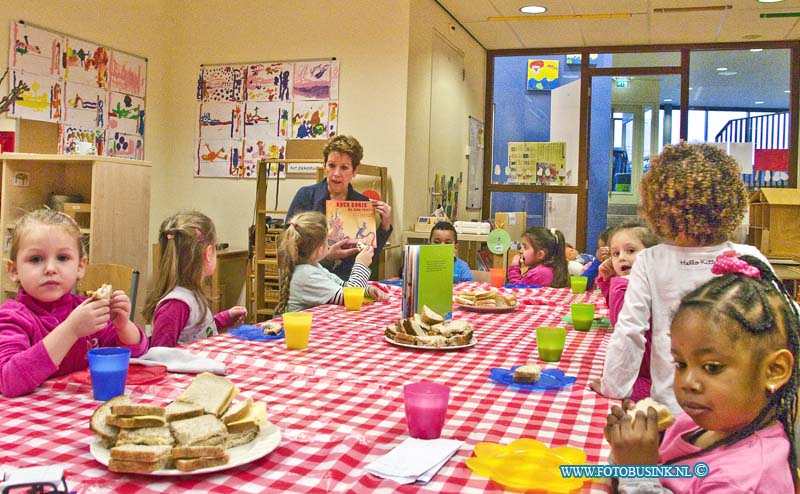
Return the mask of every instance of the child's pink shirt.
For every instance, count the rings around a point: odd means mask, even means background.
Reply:
[[[521,275],[521,270],[519,265],[513,264],[508,267],[508,277],[509,283],[519,284],[538,285],[545,287],[550,286],[553,281],[553,268],[542,263],[528,269],[524,276]]]
[[[780,423],[776,423],[730,446],[718,448],[692,459],[677,464],[693,466],[700,461],[708,465],[708,475],[704,478],[697,477],[676,479],[662,479],[661,484],[676,493],[795,493],[788,459],[789,451],[789,441]],[[674,424],[667,429],[659,451],[662,462],[690,453],[696,452],[700,449],[684,440],[682,436],[699,428],[686,413],[679,413]]]
[[[121,343],[111,322],[102,330],[89,336],[79,338],[65,356],[60,365],[54,363],[47,352],[42,341],[54,328],[63,322],[86,297],[67,294],[55,302],[45,303],[37,301],[20,289],[16,300],[7,300],[0,308],[0,394],[10,397],[19,396],[32,392],[46,379],[84,369],[88,367],[87,353],[89,349],[98,347],[119,346],[130,348],[132,357],[140,356],[146,352],[148,345],[147,337],[138,325],[141,339],[137,345],[125,345]]]

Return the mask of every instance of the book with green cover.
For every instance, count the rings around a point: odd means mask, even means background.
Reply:
[[[404,270],[404,283],[402,295],[402,318],[412,317],[416,313],[421,313],[424,305],[449,319],[452,311],[453,278],[454,266],[454,248],[452,244],[440,244],[436,245],[409,245],[405,247]]]
[[[349,201],[327,200],[326,205],[326,215],[329,227],[328,244],[332,245],[341,240],[348,238],[355,244],[362,242],[375,248],[377,244],[376,235],[376,222],[373,202],[367,201]]]

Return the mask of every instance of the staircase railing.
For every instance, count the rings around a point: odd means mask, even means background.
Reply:
[[[789,111],[729,120],[715,137],[715,142],[752,142],[755,149],[788,149],[790,124],[789,119]],[[749,189],[788,187],[788,176],[787,172],[765,171],[758,171],[754,170],[748,174],[743,174],[743,178]]]

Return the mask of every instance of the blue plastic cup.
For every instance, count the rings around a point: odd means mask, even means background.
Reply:
[[[131,353],[131,349],[118,347],[104,347],[88,350],[88,361],[94,399],[105,401],[125,393],[125,386]]]

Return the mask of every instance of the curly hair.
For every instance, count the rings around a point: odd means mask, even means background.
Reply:
[[[733,327],[738,327],[739,337],[749,337],[752,341],[750,347],[756,356],[761,358],[777,348],[786,348],[793,354],[794,360],[789,380],[774,393],[770,393],[769,402],[754,420],[734,433],[698,451],[668,460],[665,464],[674,464],[703,454],[711,450],[735,443],[766,427],[775,419],[781,423],[790,443],[789,462],[793,479],[796,486],[798,463],[794,428],[798,411],[798,388],[800,384],[800,371],[798,357],[800,353],[800,313],[782,283],[775,275],[770,267],[757,258],[750,256],[740,257],[760,271],[760,278],[753,278],[735,273],[715,277],[683,297],[673,320],[674,322],[683,311],[695,310],[704,312],[710,321],[728,320],[734,323]]]
[[[323,156],[326,163],[330,152],[337,152],[350,156],[352,163],[354,169],[360,164],[363,157],[363,148],[359,141],[352,136],[344,135],[336,135],[328,140],[323,150]]]
[[[716,147],[708,144],[692,144],[682,143],[675,146],[666,146],[660,154],[654,158],[650,170],[643,176],[640,186],[640,211],[655,234],[668,241],[674,240],[682,234],[684,238],[697,246],[715,245],[726,240],[742,221],[747,205],[746,189],[735,160]]]

